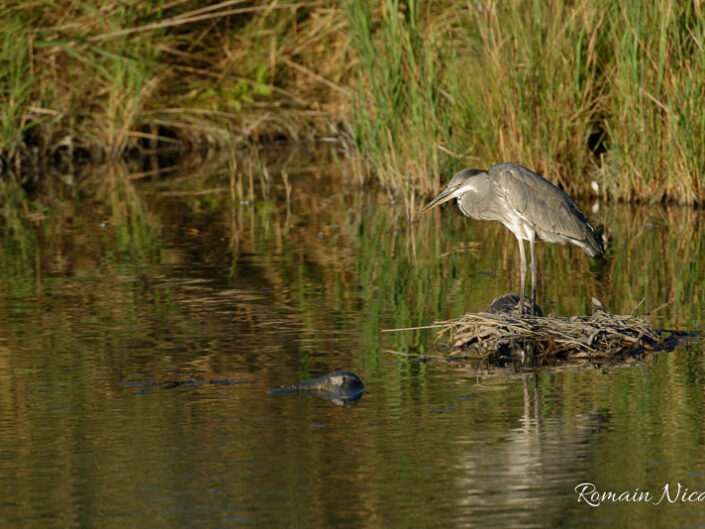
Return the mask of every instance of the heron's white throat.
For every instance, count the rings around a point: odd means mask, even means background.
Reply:
[[[468,192],[477,190],[477,187],[471,182],[466,182],[451,193],[452,197],[460,199],[462,195]]]

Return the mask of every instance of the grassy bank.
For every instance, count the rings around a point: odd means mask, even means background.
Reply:
[[[521,161],[575,194],[597,193],[622,200],[700,202],[704,200],[705,142],[705,14],[699,2],[616,0],[487,1],[341,0],[333,2],[254,2],[230,0],[211,5],[202,0],[66,2],[20,3],[0,11],[0,104],[3,108],[1,149],[6,168],[30,163],[41,153],[53,161],[78,157],[106,158],[138,153],[226,145],[243,138],[258,140],[332,137],[355,145],[368,170],[413,210],[462,166],[486,166],[505,160]]]
[[[339,25],[339,10],[317,2],[252,2],[237,0],[218,2],[172,0],[79,2],[59,0],[40,2],[20,2],[9,8],[0,8],[0,104],[3,108],[1,149],[7,167],[30,162],[35,154],[65,157],[112,158],[130,153],[171,150],[228,145],[244,137],[257,140],[329,136],[339,136],[344,109],[339,108],[346,91],[338,84],[346,74],[345,33]]]
[[[431,192],[457,168],[468,165],[484,167],[503,160],[521,161],[574,193],[588,193],[596,182],[600,193],[625,200],[699,202],[705,198],[702,182],[705,169],[705,112],[700,108],[705,92],[705,17],[698,2],[587,1],[423,2],[389,0],[369,3],[350,2],[348,11],[357,54],[362,58],[354,123],[359,145],[379,170],[381,179],[394,189]]]

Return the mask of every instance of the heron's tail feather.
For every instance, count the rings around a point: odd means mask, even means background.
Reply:
[[[583,242],[582,246],[585,252],[591,257],[605,256],[605,252],[601,235],[597,234],[595,230],[591,224],[587,223],[586,226],[586,238]]]

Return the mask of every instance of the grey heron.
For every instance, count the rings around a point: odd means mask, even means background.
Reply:
[[[537,266],[535,255],[535,244],[537,240],[561,244],[570,243],[582,248],[590,257],[603,256],[605,252],[601,239],[578,206],[566,193],[544,178],[523,166],[515,163],[500,163],[486,170],[474,169],[465,169],[455,174],[446,188],[421,210],[420,214],[456,197],[458,206],[465,216],[475,219],[499,221],[513,233],[518,240],[521,264],[520,273],[520,301],[523,313],[527,265],[523,240],[529,240],[531,257],[532,301],[535,297]]]

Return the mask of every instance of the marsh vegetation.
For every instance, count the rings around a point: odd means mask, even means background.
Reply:
[[[216,526],[245,523],[253,527],[359,525],[372,527],[478,525],[490,527],[553,525],[631,526],[700,524],[701,504],[688,503],[668,512],[650,505],[614,505],[608,513],[578,504],[572,490],[579,481],[655,491],[668,481],[696,488],[704,471],[705,370],[701,343],[694,341],[666,354],[653,354],[630,368],[491,373],[485,378],[456,363],[435,361],[435,330],[421,327],[483,309],[500,293],[518,289],[516,240],[504,227],[435,211],[421,223],[409,220],[459,166],[488,166],[500,160],[519,160],[575,195],[609,242],[608,258],[591,262],[575,248],[539,244],[541,306],[559,317],[590,313],[592,295],[617,315],[639,309],[654,327],[702,332],[705,310],[705,233],[700,209],[665,203],[702,204],[705,157],[705,25],[701,2],[575,1],[252,0],[20,0],[0,6],[0,439],[0,525],[89,526]],[[369,389],[359,405],[342,410],[313,399],[277,399],[266,394],[272,388],[339,369],[355,370]],[[381,333],[382,328],[411,328],[409,332]]]
[[[705,19],[700,2],[581,1],[488,1],[340,0],[335,2],[221,1],[73,2],[58,0],[50,2],[17,2],[0,10],[0,103],[2,107],[0,149],[6,172],[32,168],[41,160],[99,159],[228,146],[244,141],[333,139],[360,156],[358,179],[375,179],[414,208],[419,194],[430,195],[453,170],[464,165],[488,166],[502,160],[520,161],[575,194],[596,194],[629,201],[699,203],[704,199],[705,113],[700,103],[705,95]]]

